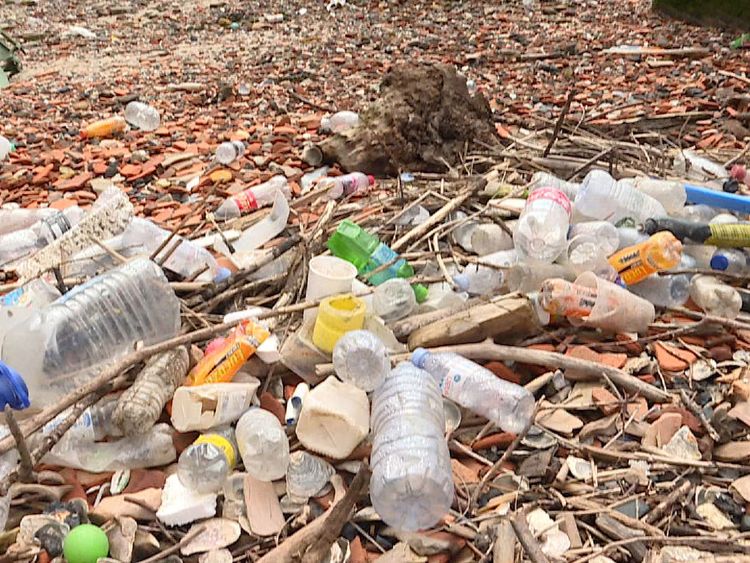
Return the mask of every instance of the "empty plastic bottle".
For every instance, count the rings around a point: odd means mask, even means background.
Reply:
[[[77,206],[72,206],[41,219],[31,226],[24,229],[16,230],[0,236],[0,265],[4,265],[39,250],[69,231],[84,216],[84,211]]]
[[[138,375],[131,387],[120,396],[113,414],[113,422],[127,436],[141,434],[147,431],[157,422],[166,404],[172,397],[177,387],[183,383],[187,374],[189,365],[189,357],[186,347],[179,347],[174,349],[152,356]]]
[[[246,148],[244,143],[240,141],[228,141],[222,143],[217,147],[214,158],[216,162],[225,165],[230,164],[244,154]]]
[[[742,300],[737,290],[712,276],[702,275],[696,275],[691,279],[690,296],[694,303],[708,314],[734,320],[739,314],[742,306]]]
[[[240,418],[236,427],[235,436],[246,472],[261,481],[271,481],[282,478],[286,474],[290,459],[289,442],[286,434],[277,417],[268,411],[259,408],[253,407]]]
[[[80,134],[83,139],[92,138],[106,138],[125,131],[127,124],[125,119],[120,116],[117,116],[95,122],[85,127]]]
[[[324,132],[337,133],[358,126],[360,121],[359,116],[356,112],[348,111],[339,111],[328,117],[321,118],[320,125],[320,129]]]
[[[540,171],[535,173],[532,177],[528,187],[528,191],[531,192],[539,188],[546,187],[551,187],[560,190],[568,197],[570,201],[573,201],[580,188],[580,184],[578,183],[566,181],[550,173]]]
[[[501,227],[493,223],[477,225],[471,234],[471,245],[472,249],[477,255],[482,256],[490,255],[502,251],[512,249],[514,246],[512,233],[510,234]]]
[[[374,390],[383,382],[390,371],[390,362],[387,350],[383,342],[372,332],[365,330],[347,332],[337,343],[333,352],[333,363],[337,376],[343,381],[354,385],[367,392]]]
[[[48,305],[60,297],[60,292],[53,286],[41,278],[37,278],[6,294],[0,298],[0,345],[6,333],[16,325],[26,320],[35,312]]]
[[[187,488],[200,494],[213,493],[219,491],[235,466],[237,458],[237,445],[233,429],[229,427],[221,427],[200,435],[188,448],[182,452],[178,460],[177,474],[182,484]]]
[[[615,279],[616,273],[607,260],[607,259],[612,252],[606,243],[589,234],[582,234],[569,239],[567,248],[564,254],[560,257],[559,261],[576,274],[580,274],[586,271],[591,271],[604,278],[610,280]]]
[[[402,362],[396,366],[392,373],[374,393],[372,410],[373,446],[371,458],[372,474],[370,484],[370,496],[376,512],[387,524],[401,531],[413,532],[433,526],[446,514],[452,503],[454,492],[449,453],[444,434],[445,425],[442,398],[436,381],[426,372],[407,362]]]
[[[618,248],[620,244],[620,235],[618,228],[608,221],[587,221],[585,222],[577,223],[570,226],[568,237],[571,241],[579,236],[586,235],[596,240],[601,246],[602,252],[608,256],[615,252]]]
[[[648,235],[638,229],[631,227],[623,227],[617,227],[618,238],[619,236],[619,242],[616,250],[635,245],[648,239]]]
[[[607,172],[600,170],[593,170],[587,174],[577,195],[574,203],[577,211],[587,217],[600,220],[605,220],[616,223],[625,218],[632,218],[641,223],[650,217],[661,216],[667,214],[661,203],[637,189],[627,181],[616,182]]]
[[[670,213],[673,217],[682,219],[687,221],[704,223],[708,222],[721,212],[721,210],[704,204],[698,204],[694,205],[686,205],[683,209]]]
[[[506,271],[518,261],[518,252],[514,249],[502,251],[481,257],[481,264],[468,264],[460,274],[452,274],[453,280],[461,290],[472,295],[483,295],[487,296],[498,294],[504,288],[506,280]]]
[[[728,177],[729,173],[724,166],[709,159],[701,156],[692,150],[681,150],[676,153],[673,166],[673,172],[676,176],[700,182],[706,182],[717,179],[722,180]]]
[[[471,238],[475,229],[481,224],[477,221],[473,220],[465,220],[467,216],[465,212],[459,211],[450,215],[451,221],[456,223],[456,227],[451,232],[451,237],[455,243],[468,252],[473,252],[473,249],[471,245]]]
[[[13,145],[8,139],[1,135],[0,136],[0,161],[3,161],[13,149]]]
[[[356,193],[363,193],[376,182],[373,176],[364,174],[360,172],[354,172],[342,176],[322,178],[318,183],[316,188],[325,189],[327,198],[333,200],[352,195]]]
[[[93,405],[84,410],[76,421],[65,433],[65,437],[86,442],[91,442],[103,440],[108,437],[122,437],[122,432],[114,424],[112,418],[119,397],[115,395],[110,395],[103,398]],[[44,436],[48,436],[60,426],[71,414],[73,406],[63,411],[49,422],[43,426],[40,438]]]
[[[373,293],[372,302],[373,312],[387,322],[395,321],[405,317],[412,313],[417,307],[416,298],[412,286],[405,280],[401,278],[393,278],[381,284],[376,287]]]
[[[514,231],[513,238],[519,257],[549,263],[553,262],[565,249],[567,242],[567,236],[571,212],[570,200],[563,192],[555,188],[543,187],[533,191],[529,196]]]
[[[636,284],[628,287],[630,291],[657,306],[670,308],[683,306],[689,298],[690,286],[690,278],[686,275],[675,275],[671,276],[659,275],[653,275]]]
[[[499,378],[488,370],[472,361],[453,353],[432,353],[420,347],[412,354],[412,361],[416,366],[429,372],[438,382],[444,396],[475,413],[483,416],[504,430],[511,432],[520,432],[530,419],[534,408],[534,397],[525,388]]]
[[[157,265],[147,259],[136,259],[78,286],[50,305],[36,312],[27,320],[7,334],[2,346],[2,360],[20,371],[30,391],[33,405],[42,407],[55,398],[76,388],[95,374],[94,368],[104,362],[111,361],[133,350],[133,346],[141,340],[146,346],[168,339],[176,335],[180,327],[180,309],[179,302],[162,271]]]
[[[687,194],[683,183],[679,181],[669,180],[663,180],[641,177],[622,181],[628,181],[639,191],[651,197],[661,203],[668,213],[678,212],[684,208],[687,198]]]
[[[61,212],[51,208],[39,208],[31,209],[27,208],[11,207],[12,203],[0,208],[0,236],[15,231],[25,229],[34,225],[43,219],[47,219]]]
[[[214,213],[215,218],[222,221],[226,221],[237,218],[260,208],[274,204],[276,192],[281,191],[288,199],[292,196],[287,180],[284,176],[277,175],[265,182],[247,189],[226,199]]]
[[[618,272],[623,283],[629,285],[638,283],[654,273],[671,269],[679,264],[682,251],[682,244],[669,231],[663,231],[655,234],[645,241],[634,246],[625,248],[616,253],[609,258],[609,263]]]
[[[561,264],[521,263],[517,263],[508,270],[506,276],[508,289],[513,292],[528,293],[539,290],[544,281],[551,278],[562,278],[572,280],[575,278],[575,274],[572,270]]]
[[[335,471],[331,465],[323,459],[304,451],[298,451],[291,454],[286,476],[286,486],[288,495],[298,501],[306,501],[317,494],[328,482]]]
[[[448,309],[461,306],[468,300],[469,296],[466,292],[457,292],[447,283],[446,282],[431,284],[428,288],[427,298],[418,308],[419,313],[433,312],[442,309]]]
[[[159,128],[161,121],[159,112],[151,106],[142,102],[132,101],[126,106],[124,114],[126,121],[131,125],[143,131],[153,131]]]
[[[728,248],[724,249],[716,249],[711,258],[710,264],[712,269],[719,271],[736,274],[746,274],[750,269],[750,260],[745,251],[739,249]]]

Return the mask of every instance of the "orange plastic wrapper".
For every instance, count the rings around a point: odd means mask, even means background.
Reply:
[[[98,121],[87,126],[81,132],[81,137],[86,138],[105,138],[110,137],[117,133],[123,132],[126,127],[126,122],[124,118],[118,116]]]

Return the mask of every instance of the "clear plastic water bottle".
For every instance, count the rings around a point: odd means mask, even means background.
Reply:
[[[230,164],[240,157],[244,153],[246,148],[244,143],[240,141],[228,141],[220,144],[217,148],[215,154],[215,161],[221,164],[226,165]]]
[[[503,290],[506,280],[506,273],[508,269],[518,262],[519,257],[516,249],[512,249],[491,254],[480,258],[481,264],[468,264],[460,274],[452,275],[454,281],[461,291],[474,295],[495,295]]]
[[[56,215],[60,211],[50,208],[37,208],[33,209],[13,207],[14,204],[9,204],[0,208],[0,235],[27,228],[32,226],[41,220]]]
[[[362,193],[375,183],[374,177],[360,172],[354,172],[342,176],[322,178],[315,188],[326,189],[326,198],[334,200],[357,193]]]
[[[519,257],[549,263],[553,262],[566,248],[569,223],[572,209],[569,198],[560,190],[548,187],[544,187],[535,190],[530,194],[516,226],[513,238]]]
[[[288,199],[292,196],[286,177],[277,175],[265,182],[247,189],[226,199],[214,213],[215,218],[221,221],[226,221],[237,218],[243,215],[263,207],[272,205],[274,203],[276,192],[281,191]]]
[[[550,173],[540,171],[535,173],[532,177],[527,189],[530,193],[539,188],[550,187],[560,190],[572,201],[577,194],[580,188],[580,184],[578,183],[566,181]]]
[[[750,259],[745,251],[737,248],[717,248],[714,252],[711,258],[710,263],[712,269],[719,271],[736,274],[747,274],[750,270]]]
[[[641,177],[625,180],[629,181],[635,189],[651,197],[663,205],[667,212],[671,214],[679,211],[683,209],[687,200],[687,194],[683,183],[679,181],[669,180],[663,180]]]
[[[159,112],[154,108],[142,102],[132,101],[126,106],[124,114],[126,121],[131,125],[143,131],[153,131],[159,128],[161,121]]]
[[[439,384],[444,396],[467,409],[486,418],[504,430],[517,433],[523,429],[532,415],[535,404],[533,395],[522,387],[499,378],[483,367],[455,353],[433,353],[419,347],[412,355],[412,361],[416,366],[429,372]]]
[[[687,221],[698,223],[705,223],[710,221],[719,214],[722,213],[720,209],[711,207],[704,204],[698,204],[694,205],[687,205],[682,209],[670,214],[674,217],[683,219]]]
[[[305,501],[319,493],[328,482],[335,471],[331,465],[326,461],[305,451],[298,451],[291,454],[286,476],[286,487],[288,495],[296,500]]]
[[[237,457],[237,445],[232,427],[221,427],[201,435],[187,448],[182,452],[178,460],[177,474],[182,484],[187,488],[200,494],[213,493],[219,491],[235,466]]]
[[[174,337],[180,328],[180,307],[179,302],[162,271],[155,263],[145,259],[136,259],[75,288],[50,305],[36,312],[27,320],[7,334],[2,346],[2,360],[21,373],[31,393],[32,405],[42,407],[83,384],[97,373],[94,368],[131,352],[136,343],[142,341],[146,346]]]
[[[172,397],[177,387],[184,383],[189,367],[189,358],[187,349],[183,346],[152,356],[138,375],[132,386],[123,393],[117,402],[112,416],[113,422],[127,437],[147,432],[158,420],[166,404]]]
[[[48,305],[60,297],[60,293],[57,289],[42,278],[37,278],[10,292],[0,297],[0,345],[6,333],[14,326],[26,320],[35,312]]]
[[[407,362],[402,362],[395,367],[391,374],[373,394],[372,423],[373,445],[371,458],[372,474],[370,484],[370,496],[376,512],[387,524],[401,531],[413,532],[433,526],[446,514],[452,503],[454,491],[449,452],[444,435],[445,424],[442,398],[437,384],[429,374]]]
[[[268,411],[253,406],[239,420],[236,427],[235,436],[246,472],[261,481],[271,481],[285,477],[290,460],[289,442],[283,427],[276,416]]]
[[[557,264],[527,263],[517,263],[509,269],[506,275],[508,289],[513,292],[528,293],[540,290],[542,283],[546,280],[552,278],[562,278],[571,280],[575,277],[573,271],[563,265]]]
[[[567,249],[559,261],[576,274],[580,274],[586,271],[591,271],[602,277],[611,281],[616,278],[616,272],[612,266],[608,263],[607,259],[612,252],[608,246],[602,241],[589,234],[582,234],[569,239]]]
[[[409,315],[416,309],[417,305],[415,294],[410,284],[405,280],[401,278],[393,278],[386,281],[375,288],[372,299],[373,312],[387,322],[396,321]]]
[[[631,292],[645,299],[656,306],[665,307],[681,307],[686,303],[689,297],[690,285],[690,278],[686,275],[680,275],[666,276],[652,275],[639,283],[628,287]]]
[[[338,133],[345,130],[358,126],[360,121],[359,116],[356,112],[348,111],[339,111],[328,117],[323,117],[320,122],[320,128],[322,132]]]
[[[739,314],[742,306],[742,300],[740,294],[735,288],[728,285],[713,276],[701,275],[696,275],[691,279],[690,292],[690,296],[695,304],[708,314],[734,320]]]
[[[666,211],[660,202],[636,189],[629,181],[616,181],[607,172],[600,170],[591,170],[584,179],[574,202],[576,210],[586,217],[616,223],[625,218],[632,218],[641,223],[652,217],[658,217],[666,215]]]
[[[387,350],[383,342],[372,332],[364,330],[347,332],[337,343],[333,352],[333,363],[337,376],[343,381],[354,385],[367,392],[372,391],[382,384],[390,370],[390,362]]]
[[[19,259],[44,247],[64,234],[80,221],[84,214],[83,210],[77,206],[72,206],[41,219],[30,227],[10,232],[0,237],[0,265],[4,265]]]
[[[479,224],[471,234],[471,246],[473,250],[477,255],[482,256],[490,255],[502,251],[512,249],[514,246],[512,234],[507,233],[502,227],[493,223]]]
[[[617,248],[619,250],[629,246],[633,246],[646,240],[647,240],[649,235],[633,227],[623,227],[617,227],[617,231],[619,238],[619,242]]]
[[[572,240],[579,236],[586,235],[596,240],[600,243],[603,253],[608,256],[613,253],[618,249],[620,242],[620,235],[617,228],[611,223],[607,221],[588,221],[577,223],[570,226],[568,238]]]

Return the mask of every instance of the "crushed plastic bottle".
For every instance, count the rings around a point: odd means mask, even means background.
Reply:
[[[676,152],[673,165],[673,172],[676,176],[690,180],[701,182],[709,182],[713,180],[722,180],[728,177],[729,173],[724,166],[700,155],[692,150],[681,150]]]
[[[390,371],[390,362],[387,350],[383,342],[372,332],[365,330],[347,332],[337,343],[333,352],[333,362],[336,375],[343,381],[351,384],[367,392],[373,391],[383,382]]]
[[[96,374],[95,368],[105,362],[111,361],[133,350],[135,343],[141,341],[146,345],[154,344],[175,336],[180,328],[180,309],[179,302],[162,271],[157,265],[147,259],[136,259],[78,286],[50,305],[36,312],[27,320],[7,334],[2,346],[2,358],[7,364],[20,370],[31,393],[31,401],[36,406],[42,407],[62,395],[78,387]]]
[[[407,362],[402,362],[396,366],[392,373],[374,393],[372,414],[373,444],[371,459],[372,473],[370,484],[370,496],[376,512],[387,524],[401,531],[411,532],[432,527],[447,513],[453,501],[454,492],[450,456],[444,434],[445,424],[442,399],[437,383],[428,373]]]
[[[161,120],[159,112],[151,106],[142,102],[133,101],[127,104],[124,114],[126,121],[132,126],[144,131],[153,131],[159,128]]]
[[[696,275],[691,279],[690,294],[692,301],[706,313],[710,315],[731,319],[736,318],[739,314],[742,307],[742,300],[738,291],[734,288],[724,283],[718,279],[712,276],[702,275]]]
[[[485,256],[514,248],[513,235],[508,233],[501,227],[493,223],[479,224],[471,234],[471,246],[474,252],[479,256]]]
[[[572,208],[570,201],[566,195],[558,189],[542,187],[535,190],[530,194],[513,233],[513,241],[520,258],[527,258],[542,262],[551,263],[565,250],[567,242],[567,236]]]
[[[290,462],[287,469],[286,480],[286,487],[288,495],[296,501],[305,502],[310,498],[318,494],[328,482],[335,472],[331,465],[323,459],[304,451],[296,451],[290,455]]]
[[[354,172],[342,176],[321,178],[315,188],[326,190],[326,197],[331,200],[335,200],[355,194],[364,192],[375,183],[375,178],[371,175],[367,175],[360,172]]]
[[[735,274],[747,274],[750,270],[750,259],[744,250],[731,248],[724,249],[716,249],[713,254],[710,261],[710,267],[714,270]]]
[[[224,165],[229,165],[243,155],[246,149],[245,144],[240,141],[229,141],[221,143],[217,148],[213,159],[218,163]]]
[[[661,203],[665,210],[670,214],[681,211],[684,207],[687,200],[687,194],[683,183],[679,181],[669,180],[663,180],[641,177],[628,180],[632,184],[634,188]]]
[[[59,213],[58,210],[50,208],[23,208],[12,206],[15,204],[8,204],[0,209],[0,235],[2,235],[19,230],[25,229],[34,225],[43,219],[47,219]]]
[[[623,283],[627,285],[637,284],[655,273],[668,270],[677,266],[680,262],[682,250],[682,244],[669,231],[662,231],[656,233],[645,241],[634,246],[624,248],[610,257],[609,262],[619,274]]]
[[[189,363],[188,350],[184,346],[152,356],[138,375],[132,386],[121,395],[113,414],[113,422],[127,437],[147,432],[158,420],[164,407],[172,397],[177,387],[182,384],[187,374]]]
[[[454,273],[455,269],[448,270],[457,286],[463,291],[473,295],[481,295],[490,296],[502,291],[506,281],[506,276],[505,272],[518,262],[519,257],[515,248],[481,257],[479,264],[468,264],[460,274]]]
[[[417,306],[416,298],[412,286],[405,280],[401,278],[392,278],[377,286],[373,292],[372,301],[372,306],[373,312],[387,322],[392,322],[403,318],[411,314],[416,310]]]
[[[80,221],[84,214],[83,210],[77,206],[72,206],[41,219],[31,226],[24,229],[16,230],[0,236],[0,266],[5,265],[24,257],[46,246],[67,232]]]
[[[120,116],[117,116],[95,122],[85,127],[80,134],[83,139],[96,138],[108,138],[120,133],[124,132],[127,126],[126,120]]]
[[[222,427],[203,434],[196,439],[191,445],[182,452],[178,460],[177,474],[181,482],[186,488],[201,494],[218,492],[221,488],[235,466],[237,458],[237,445],[232,427]]]
[[[246,472],[261,481],[271,481],[285,477],[290,459],[289,442],[286,434],[278,419],[270,412],[254,407],[245,413],[237,423],[235,435]]]
[[[634,285],[627,287],[631,292],[645,299],[656,306],[669,308],[680,307],[686,303],[690,296],[690,277],[686,275],[675,275],[671,276],[659,275],[651,275],[642,281]]]
[[[322,117],[320,123],[320,130],[325,133],[338,133],[358,126],[360,122],[359,116],[356,112],[348,111],[339,111],[330,116]]]
[[[587,174],[575,199],[574,203],[576,210],[584,216],[599,220],[604,220],[617,224],[621,219],[632,218],[642,224],[647,218],[667,215],[666,211],[660,202],[636,189],[629,181],[616,181],[607,172],[600,170],[592,170]]]
[[[215,218],[222,221],[226,221],[240,217],[257,209],[274,204],[276,192],[281,191],[288,200],[291,196],[291,192],[286,177],[277,175],[265,182],[247,189],[226,199],[214,213]]]

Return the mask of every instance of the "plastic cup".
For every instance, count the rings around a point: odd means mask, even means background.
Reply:
[[[312,301],[333,295],[352,293],[352,284],[357,274],[357,268],[348,261],[332,256],[316,256],[310,260],[306,293],[306,301]],[[304,320],[309,323],[316,318],[318,307],[304,310]]]

